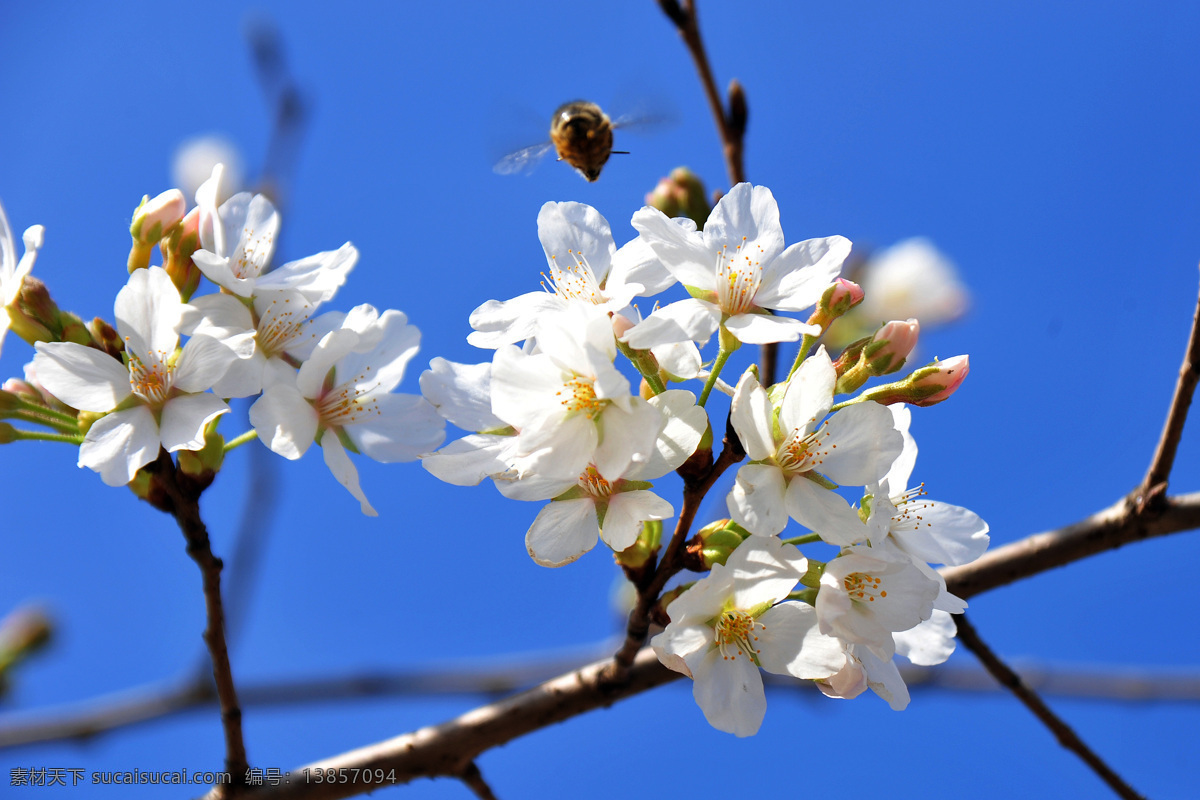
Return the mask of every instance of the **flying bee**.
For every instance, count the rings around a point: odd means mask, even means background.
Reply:
[[[548,141],[519,150],[500,160],[493,168],[497,174],[512,174],[530,170],[552,150],[557,151],[558,159],[568,163],[590,182],[596,182],[611,153],[628,154],[628,151],[613,151],[613,130],[641,121],[622,117],[615,122],[596,104],[588,101],[576,100],[562,105],[555,111],[551,121]]]

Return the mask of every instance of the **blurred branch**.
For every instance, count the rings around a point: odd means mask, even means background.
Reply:
[[[299,705],[409,697],[418,698],[465,696],[498,697],[522,690],[601,658],[613,651],[615,643],[607,641],[570,653],[530,653],[517,656],[504,665],[464,667],[446,666],[408,671],[401,670],[368,672],[322,678],[265,680],[257,683],[243,682],[238,691],[242,708],[294,707]],[[210,680],[193,680],[150,684],[56,709],[9,713],[0,718],[0,750],[52,742],[73,741],[81,743],[106,733],[176,715],[209,710],[217,700]],[[1016,668],[1025,684],[1048,695],[1106,701],[1143,702],[1200,702],[1200,670],[1166,672],[1142,666],[1080,666],[1023,661]],[[901,672],[910,689],[939,690],[968,693],[992,693],[1001,689],[993,678],[982,669],[941,665],[937,667],[902,667]],[[767,685],[802,690],[814,689],[812,682],[766,673],[762,674]]]
[[[308,104],[287,65],[281,36],[272,20],[264,17],[252,20],[246,24],[245,33],[259,81],[272,115],[272,127],[263,166],[259,191],[269,197],[278,207],[285,205],[287,186],[295,170],[300,144],[307,127],[309,112]]]
[[[306,765],[308,769],[350,768],[394,770],[399,783],[423,777],[454,777],[481,753],[519,737],[682,677],[660,664],[651,648],[643,648],[623,675],[626,681],[616,684],[611,677],[612,661],[601,661],[549,681],[522,694],[471,711],[453,720]],[[1161,511],[1138,511],[1128,497],[1106,510],[1066,528],[1036,535],[999,549],[968,565],[942,570],[949,591],[965,598],[1072,561],[1138,540],[1191,529],[1200,525],[1200,493],[1165,500]],[[348,797],[375,789],[377,785],[294,785],[267,787],[255,797],[295,800],[314,798],[328,799]]]
[[[1158,502],[1160,498],[1165,496],[1171,470],[1195,389],[1200,375],[1200,300],[1198,300],[1188,344],[1180,370],[1174,394],[1161,437],[1142,485],[1138,503],[1143,506]]]
[[[956,619],[959,640],[974,653],[989,672],[1004,686],[1008,689],[1053,733],[1063,747],[1075,753],[1111,788],[1124,800],[1144,800],[1143,796],[1136,792],[1093,751],[1089,748],[1075,732],[1042,701],[1040,697],[1022,681],[1018,675],[999,659],[981,638],[964,613]]]
[[[477,765],[472,761],[458,778],[481,800],[497,800],[496,796],[484,779]]]

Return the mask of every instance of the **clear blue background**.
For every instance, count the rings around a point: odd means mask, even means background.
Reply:
[[[1190,3],[1015,3],[993,8],[957,3],[703,3],[700,17],[719,83],[740,78],[751,102],[746,173],[775,191],[788,241],[837,233],[874,246],[927,234],[958,263],[975,299],[965,321],[923,338],[926,355],[971,354],[972,375],[953,402],[916,413],[917,475],[937,498],[971,507],[991,523],[994,545],[1074,521],[1112,503],[1141,480],[1162,424],[1191,320],[1200,254],[1200,8]],[[335,304],[402,308],[425,334],[421,359],[484,360],[465,343],[468,312],[484,301],[530,290],[544,266],[534,220],[545,200],[582,200],[608,216],[619,242],[634,236],[627,221],[661,174],[686,163],[716,188],[727,181],[715,131],[689,57],[654,2],[605,3],[373,4],[265,3],[314,110],[284,215],[284,260],[354,242],[363,257]],[[242,682],[449,663],[599,641],[618,624],[608,600],[617,572],[600,549],[559,571],[533,565],[521,540],[538,507],[438,483],[417,466],[357,463],[379,519],[366,519],[314,454],[281,467],[282,494],[232,658]],[[175,145],[198,132],[221,131],[240,144],[252,173],[264,155],[269,120],[241,32],[249,10],[239,2],[201,4],[5,4],[0,10],[0,194],[15,229],[44,223],[47,242],[36,269],[63,308],[106,317],[125,278],[128,216],[141,196],[166,189]],[[949,798],[1104,796],[1104,787],[1010,696],[920,691],[902,714],[870,695],[851,702],[773,692],[761,734],[741,741],[708,728],[682,682],[508,744],[478,761],[499,797],[728,796],[734,792],[844,792]],[[203,612],[199,576],[172,521],[80,469],[68,447],[18,444],[0,451],[0,611],[34,599],[51,608],[59,625],[53,648],[20,671],[5,708],[36,710],[186,673],[200,655]],[[977,598],[971,608],[979,630],[1004,657],[1074,664],[1186,669],[1200,663],[1192,566],[1200,556],[1195,535],[1185,534],[1126,548]],[[1051,703],[1138,790],[1157,798],[1194,794],[1200,707],[1055,699]],[[244,730],[253,764],[284,769],[451,717],[478,704],[478,697],[247,710]],[[594,186],[554,162],[527,178],[493,176],[489,164],[506,147],[536,142],[553,107],[580,96],[611,106],[639,94],[668,99],[680,122],[655,138],[617,137],[624,149]],[[219,769],[224,749],[215,710],[72,743],[2,752],[0,765],[122,770]],[[203,503],[218,554],[228,555],[249,476],[247,448],[236,452]],[[1196,436],[1186,435],[1170,489],[1200,489]],[[417,782],[398,796],[464,798],[468,790],[449,780]],[[0,371],[15,376],[31,351],[10,337]],[[91,788],[94,797],[164,796],[163,789]],[[12,796],[55,796],[49,789],[11,790]],[[401,389],[416,392],[416,368]]]

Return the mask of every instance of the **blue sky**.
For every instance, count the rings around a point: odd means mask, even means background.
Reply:
[[[701,20],[720,85],[737,76],[750,98],[746,173],[775,192],[788,241],[838,233],[868,247],[928,235],[957,263],[974,296],[968,317],[921,340],[925,355],[971,354],[971,376],[952,402],[915,413],[917,472],[935,498],[973,508],[991,524],[994,545],[1072,522],[1112,503],[1141,480],[1159,432],[1192,318],[1200,253],[1200,74],[1195,69],[1200,9],[1184,3],[1005,3],[701,4]],[[283,260],[354,242],[363,256],[335,304],[402,308],[425,334],[418,368],[436,355],[464,362],[488,358],[465,343],[471,309],[536,287],[544,262],[536,236],[536,212],[546,200],[586,201],[610,219],[619,243],[634,236],[627,221],[660,176],[685,163],[716,188],[726,181],[715,131],[688,56],[654,2],[360,5],[336,11],[317,3],[123,4],[7,4],[0,13],[0,94],[9,113],[0,129],[0,197],[16,230],[44,223],[47,241],[36,269],[63,308],[106,317],[125,278],[128,215],[141,197],[169,188],[171,154],[182,139],[217,131],[238,143],[252,172],[262,161],[270,125],[241,31],[252,11],[275,19],[313,112],[284,212]],[[609,598],[617,572],[600,549],[559,571],[533,565],[521,540],[538,507],[439,483],[415,465],[358,464],[379,519],[366,519],[314,455],[280,466],[281,495],[234,650],[234,674],[245,682],[454,663],[597,642],[616,628]],[[1101,796],[1102,786],[1009,696],[919,691],[902,714],[870,695],[851,702],[773,692],[760,735],[741,741],[708,728],[683,682],[506,745],[478,762],[499,796],[720,795],[736,789],[860,791],[953,798]],[[39,600],[58,620],[54,647],[18,672],[5,709],[43,708],[185,674],[202,652],[199,577],[171,520],[79,469],[69,448],[18,444],[0,451],[0,502],[7,513],[0,564],[0,610]],[[1139,544],[974,599],[973,621],[998,652],[1014,660],[1178,671],[1200,663],[1190,565],[1200,556],[1194,534]],[[1136,789],[1158,798],[1193,792],[1198,707],[1052,699],[1052,704]],[[478,704],[478,697],[247,710],[245,735],[254,765],[286,768],[449,718]],[[551,161],[526,178],[493,176],[489,164],[507,148],[538,141],[555,106],[580,96],[619,111],[646,96],[671,106],[679,123],[656,136],[617,135],[622,150],[595,185]],[[214,770],[223,750],[215,711],[156,723],[89,742],[2,752],[2,766]],[[204,499],[217,554],[228,555],[250,472],[243,447]],[[1184,434],[1171,491],[1200,487],[1196,436]],[[411,797],[466,797],[460,784],[424,781],[400,791]],[[18,374],[30,350],[11,338],[0,360],[2,376]],[[94,796],[151,796],[145,792],[93,790]],[[701,515],[724,515],[717,495]],[[416,367],[400,389],[417,392]]]

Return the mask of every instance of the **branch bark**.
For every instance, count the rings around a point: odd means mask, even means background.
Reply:
[[[394,770],[397,784],[422,777],[455,777],[482,752],[529,733],[683,677],[661,665],[651,649],[643,648],[626,673],[627,684],[615,685],[602,679],[612,661],[602,661],[554,679],[514,697],[470,711],[456,719],[307,765],[309,769],[349,768]],[[1164,500],[1161,510],[1142,510],[1128,497],[1108,509],[1058,531],[1042,533],[998,549],[971,564],[942,570],[949,591],[966,598],[1062,565],[1136,541],[1200,527],[1200,492]],[[309,785],[293,783],[256,791],[253,796],[278,800],[326,800],[348,797],[378,788],[378,784]]]

